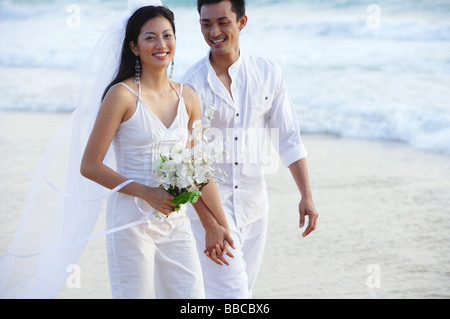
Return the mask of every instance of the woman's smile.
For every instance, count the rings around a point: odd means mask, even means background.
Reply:
[[[169,58],[170,52],[158,52],[151,55],[155,56],[154,57],[160,60],[165,60],[168,56]]]

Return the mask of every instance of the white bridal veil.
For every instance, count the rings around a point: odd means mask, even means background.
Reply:
[[[86,66],[77,107],[63,127],[48,146],[32,177],[22,218],[8,252],[0,258],[0,298],[55,298],[69,276],[68,267],[77,263],[89,239],[119,229],[107,230],[101,234],[92,234],[106,199],[111,193],[119,190],[124,184],[111,191],[81,176],[80,171],[81,158],[97,114],[104,89],[113,79],[118,69],[123,41],[128,20],[135,11],[141,7],[150,5],[158,6],[163,4],[157,0],[128,0],[128,11],[117,21],[111,25],[92,50]],[[114,153],[111,147],[105,159],[104,163],[114,169],[115,163]],[[122,227],[131,227],[131,223]]]

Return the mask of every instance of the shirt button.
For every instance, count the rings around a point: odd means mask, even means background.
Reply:
[[[235,189],[238,189],[238,186],[236,184]]]
[[[236,117],[239,117],[240,114],[238,113],[236,113]]]
[[[236,142],[238,139],[238,137],[235,137]]]
[[[240,164],[237,162],[235,162],[236,167],[238,165]]]

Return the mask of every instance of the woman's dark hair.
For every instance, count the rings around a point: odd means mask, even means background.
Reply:
[[[200,15],[202,6],[208,4],[212,4],[219,3],[223,1],[230,1],[232,5],[232,11],[236,13],[237,17],[238,20],[247,13],[246,12],[245,6],[246,8],[246,1],[244,0],[197,0],[197,6],[198,12]]]
[[[120,64],[119,69],[115,78],[107,87],[102,95],[102,101],[111,87],[135,75],[136,55],[131,51],[130,44],[132,40],[136,45],[138,42],[138,38],[142,28],[145,23],[150,20],[157,17],[164,17],[170,22],[175,34],[175,21],[173,12],[165,6],[147,6],[139,9],[131,16],[127,24],[125,36],[123,43]]]

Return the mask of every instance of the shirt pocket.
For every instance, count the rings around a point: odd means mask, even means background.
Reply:
[[[249,119],[249,128],[265,128],[267,121],[272,105],[272,98],[267,94],[265,95],[263,94],[253,95],[253,104],[252,111],[251,115]]]
[[[251,91],[251,105],[254,107],[252,108],[255,112],[259,113],[258,115],[267,113],[269,111],[273,101],[273,95],[268,89],[264,87],[260,87]]]

